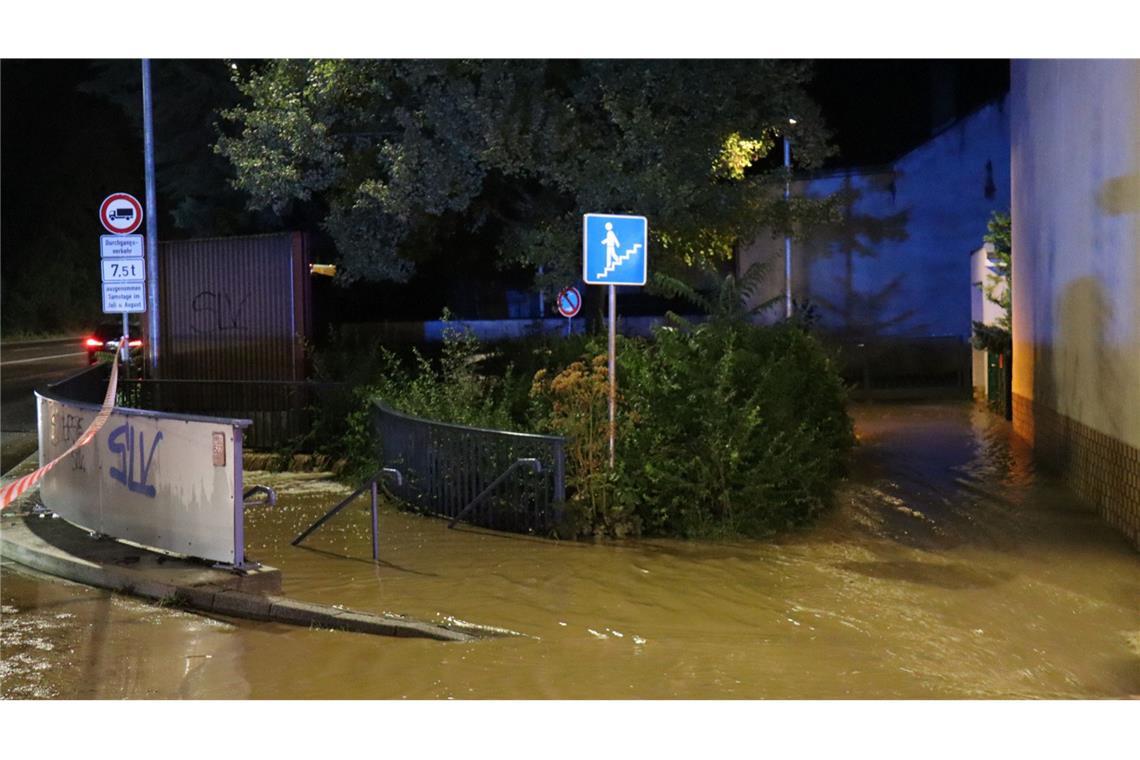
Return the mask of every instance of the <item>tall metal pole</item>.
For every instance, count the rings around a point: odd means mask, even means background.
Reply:
[[[609,460],[611,470],[615,465],[616,410],[616,286],[610,284],[609,289],[609,355],[608,359],[609,387]]]
[[[538,292],[539,320],[543,320],[545,317],[545,307],[544,290],[540,289]],[[544,267],[539,264],[537,271],[540,276],[544,273]]]
[[[153,107],[149,59],[142,59],[142,78],[144,134],[145,190],[147,296],[148,300],[147,317],[147,363],[149,378],[159,378],[160,337],[159,308],[159,276],[157,246],[157,225],[153,120]]]
[[[792,315],[791,272],[791,242],[790,233],[785,233],[785,295],[786,317],[790,319]],[[790,200],[790,178],[791,174],[790,151],[790,139],[785,133],[783,137],[784,147],[785,187],[784,198],[786,202]]]

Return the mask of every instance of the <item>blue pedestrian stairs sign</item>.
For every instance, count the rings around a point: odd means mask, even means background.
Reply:
[[[647,280],[647,260],[648,226],[646,217],[589,213],[583,217],[583,279],[587,284],[637,286],[645,285]]]

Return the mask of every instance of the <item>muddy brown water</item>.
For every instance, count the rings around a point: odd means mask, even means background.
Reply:
[[[664,540],[616,543],[560,543],[469,529],[447,530],[445,522],[384,508],[380,564],[371,563],[366,502],[341,514],[298,549],[288,542],[349,490],[299,474],[247,473],[247,484],[264,483],[279,489],[279,508],[251,510],[246,518],[249,556],[283,570],[286,593],[303,599],[437,620],[450,618],[510,628],[526,636],[461,644],[395,639],[200,616],[32,574],[8,563],[3,567],[0,695],[9,698],[1113,698],[1140,694],[1140,555],[1034,465],[1005,422],[967,404],[854,407],[861,445],[833,510],[814,528],[775,540],[704,543]]]

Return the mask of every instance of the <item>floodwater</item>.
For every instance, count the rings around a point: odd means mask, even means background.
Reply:
[[[1140,554],[1035,468],[1003,420],[963,404],[855,406],[860,443],[851,478],[841,486],[835,509],[813,528],[775,541],[560,543],[464,528],[387,509],[381,515],[381,563],[371,563],[366,499],[338,516],[297,549],[288,542],[347,492],[299,474],[247,473],[246,484],[265,483],[279,489],[280,505],[246,513],[249,556],[284,570],[285,593],[303,599],[437,620],[450,618],[508,628],[526,635],[461,644],[388,638],[200,616],[3,567],[0,693],[5,698],[979,698],[1116,698],[1140,694]]]

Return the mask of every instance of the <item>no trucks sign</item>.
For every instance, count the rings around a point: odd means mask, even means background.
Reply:
[[[102,202],[99,213],[100,220],[103,226],[110,232],[117,235],[126,235],[135,232],[141,225],[143,217],[143,210],[139,201],[132,195],[125,193],[113,193]]]

